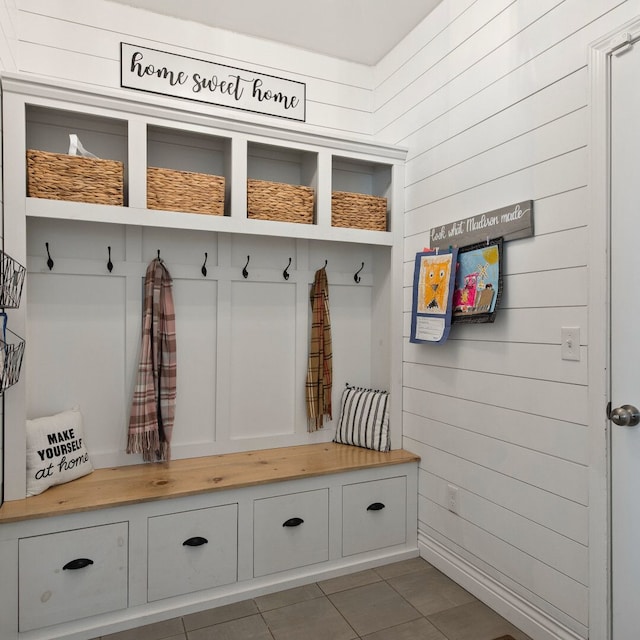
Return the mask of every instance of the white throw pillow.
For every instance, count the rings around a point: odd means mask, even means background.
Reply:
[[[27,496],[37,495],[52,486],[68,482],[92,472],[93,468],[85,445],[81,412],[75,408],[55,415],[26,421],[26,440]]]
[[[334,442],[353,445],[385,452],[390,449],[389,426],[389,404],[390,396],[388,392],[347,386],[342,395],[341,410]]]

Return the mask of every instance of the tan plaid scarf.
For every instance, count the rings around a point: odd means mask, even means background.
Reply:
[[[306,401],[308,421],[308,431],[315,431],[323,427],[325,417],[331,420],[332,416],[331,396],[332,392],[332,347],[329,305],[329,292],[326,271],[323,267],[316,272],[310,297],[312,312],[312,322],[306,386]]]
[[[142,337],[140,359],[131,408],[128,436],[127,453],[142,453],[144,461],[170,460],[170,445],[174,420],[176,396],[176,350],[175,313],[172,292],[172,279],[162,260],[157,258],[150,263],[145,274]]]

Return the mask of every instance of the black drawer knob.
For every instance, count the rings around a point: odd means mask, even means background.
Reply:
[[[69,562],[63,566],[63,570],[76,570],[81,569],[94,564],[93,560],[86,558],[78,558]]]
[[[183,546],[197,547],[208,543],[208,541],[205,537],[196,536],[188,539],[183,542]]]
[[[287,520],[283,523],[283,527],[296,527],[300,525],[304,522],[304,520],[298,517],[294,517]]]
[[[367,507],[368,512],[369,511],[377,511],[381,510],[385,508],[384,504],[380,502],[375,502],[371,504]]]

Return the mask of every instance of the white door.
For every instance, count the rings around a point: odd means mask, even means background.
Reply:
[[[611,56],[611,345],[611,406],[615,409],[624,405],[640,406],[640,41],[623,53]],[[612,554],[613,640],[632,640],[640,638],[640,426],[621,426],[615,422],[625,422],[629,415],[619,411],[617,417],[612,416],[611,433],[612,513]]]

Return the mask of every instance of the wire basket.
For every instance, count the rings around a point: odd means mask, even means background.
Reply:
[[[1,250],[0,251],[0,308],[18,308],[20,304],[26,270],[23,266]]]
[[[0,338],[0,393],[3,393],[5,390],[18,382],[24,353],[25,341],[20,337],[9,330],[5,329],[4,334]]]

